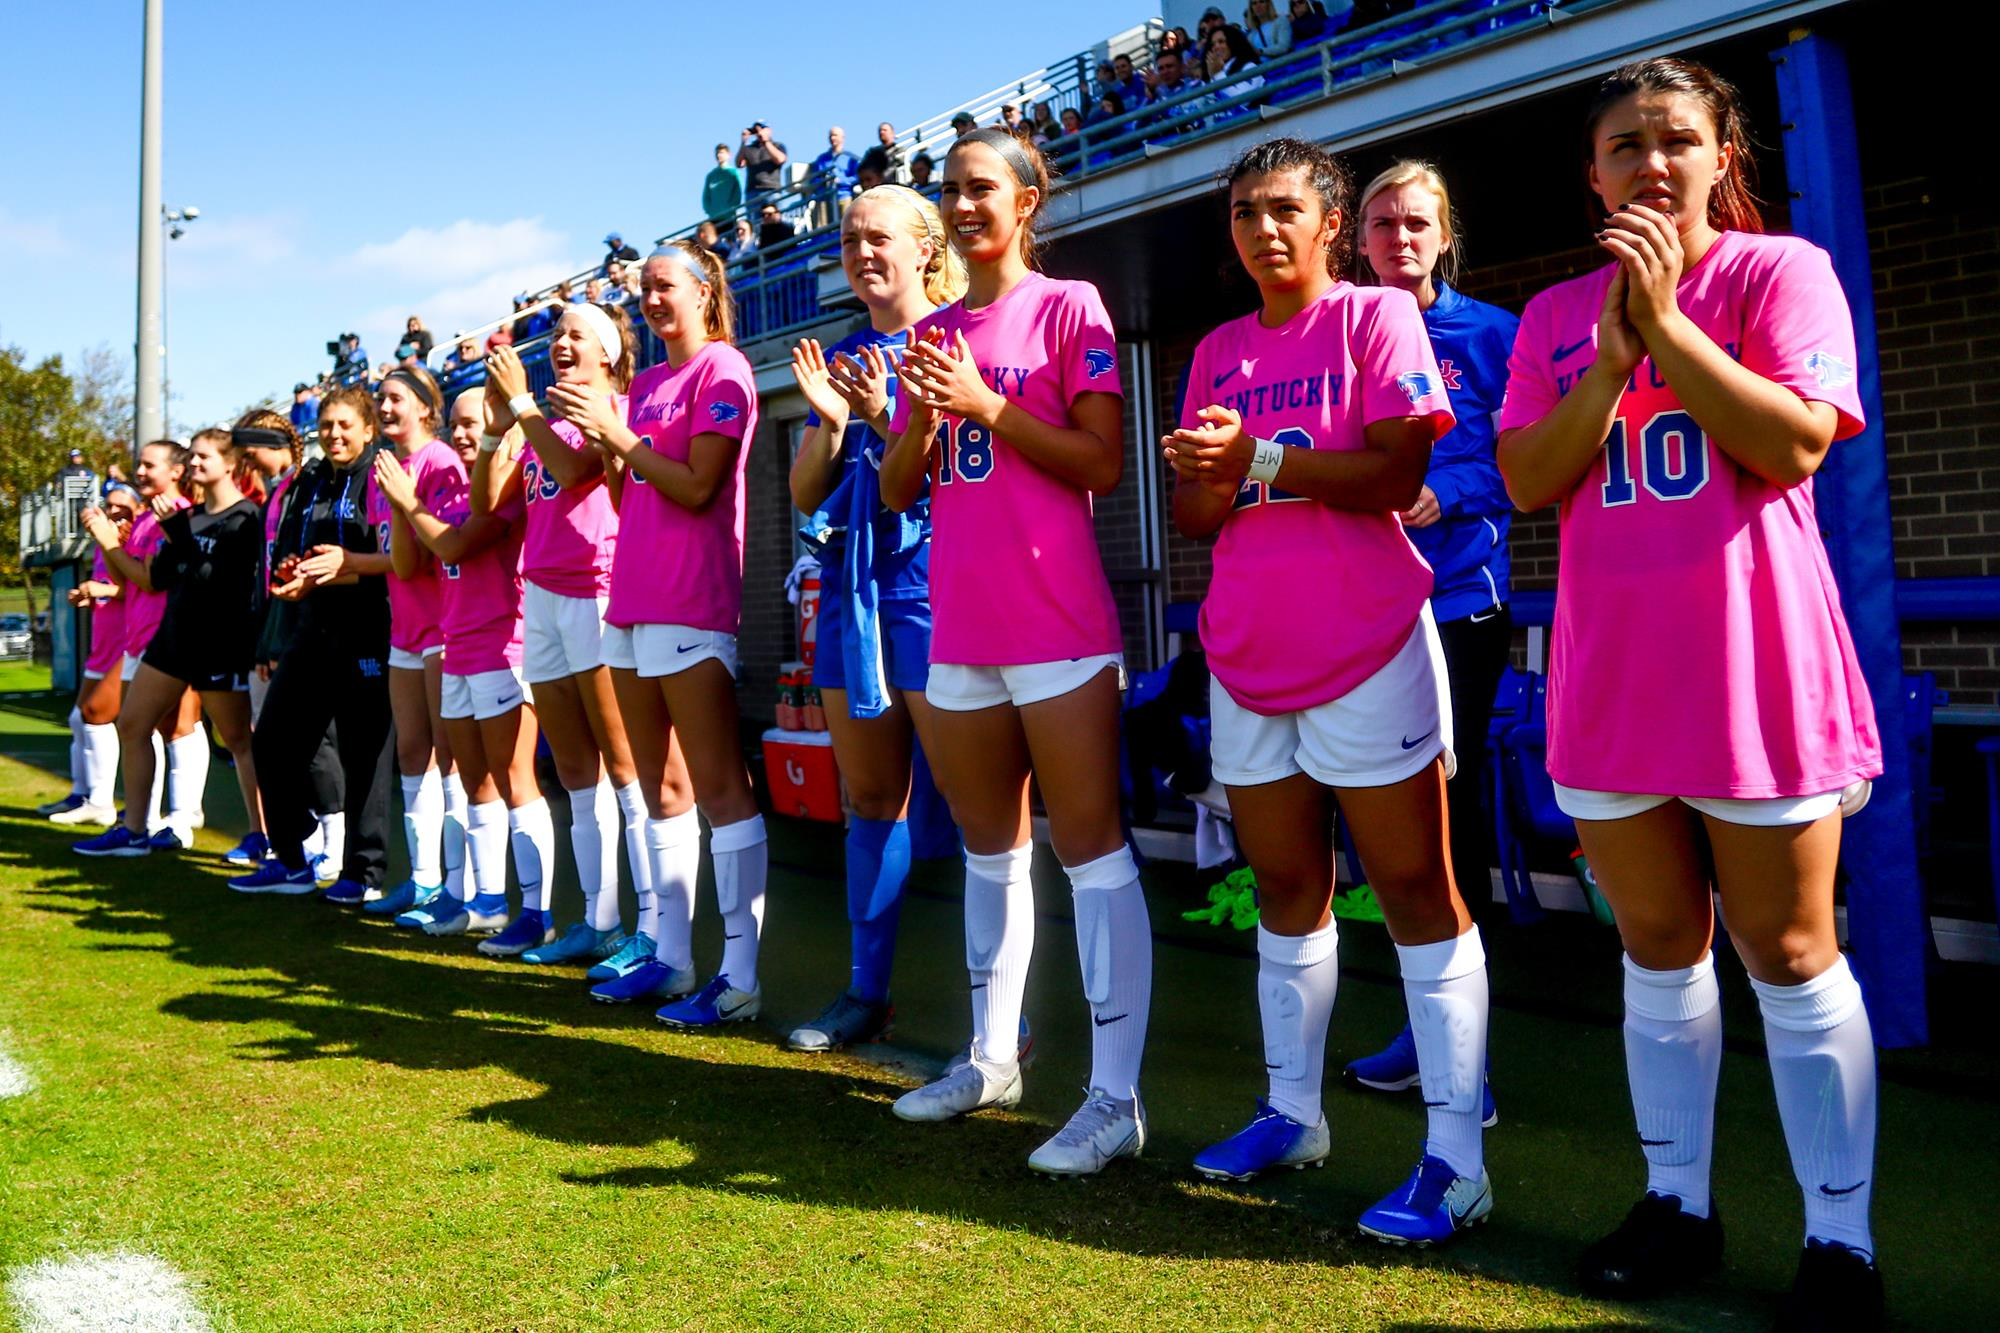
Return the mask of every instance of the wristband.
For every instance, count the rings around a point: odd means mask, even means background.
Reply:
[[[1253,442],[1254,450],[1252,459],[1247,470],[1247,478],[1267,485],[1275,483],[1285,455],[1285,446],[1271,440],[1255,438]]]
[[[478,443],[478,451],[482,454],[491,454],[497,452],[502,442],[503,437],[482,433]]]
[[[508,407],[517,418],[533,415],[537,416],[542,415],[540,405],[532,394],[525,392],[508,399]]]

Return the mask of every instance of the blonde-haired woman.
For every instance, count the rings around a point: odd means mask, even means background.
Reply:
[[[804,338],[793,349],[792,370],[812,411],[790,472],[794,506],[813,516],[808,531],[820,542],[821,584],[814,676],[826,702],[835,753],[854,807],[845,848],[851,942],[850,982],[816,1019],[791,1031],[789,1044],[797,1050],[824,1051],[880,1037],[892,1016],[888,993],[903,887],[912,860],[907,814],[914,742],[930,747],[932,714],[926,699],[931,625],[929,578],[930,518],[927,496],[899,514],[882,504],[878,472],[898,388],[897,371],[912,325],[965,292],[964,262],[948,244],[937,206],[906,186],[880,185],[857,196],[842,222],[840,255],[850,288],[868,310],[868,322],[829,348]]]

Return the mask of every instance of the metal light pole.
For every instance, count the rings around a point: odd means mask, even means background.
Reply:
[[[163,364],[164,359],[161,176],[162,106],[162,37],[164,0],[145,0],[144,23],[137,302],[137,333],[135,347],[135,390],[134,449],[165,434]]]

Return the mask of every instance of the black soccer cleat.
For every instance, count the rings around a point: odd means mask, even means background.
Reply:
[[[1617,1299],[1644,1299],[1688,1285],[1715,1271],[1720,1266],[1724,1233],[1717,1209],[1704,1219],[1684,1214],[1680,1198],[1648,1192],[1630,1211],[1615,1231],[1588,1247],[1579,1261],[1579,1279],[1592,1295]]]
[[[1802,1253],[1791,1292],[1781,1306],[1775,1326],[1780,1333],[1871,1333],[1884,1327],[1883,1280],[1873,1260],[1863,1252],[1835,1242],[1809,1238]]]

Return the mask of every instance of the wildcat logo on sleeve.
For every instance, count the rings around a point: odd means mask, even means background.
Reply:
[[[1816,350],[1806,355],[1803,362],[1805,368],[1814,378],[1821,389],[1828,390],[1844,386],[1855,379],[1855,369],[1844,360],[1824,350]]]
[[[1115,359],[1112,351],[1093,348],[1085,351],[1084,356],[1088,378],[1093,380],[1111,372],[1115,369]]]
[[[741,409],[736,405],[725,402],[717,402],[711,404],[709,408],[713,420],[718,424],[735,420],[741,415]]]
[[[1410,371],[1397,375],[1394,382],[1413,407],[1440,392],[1440,387],[1435,377],[1425,371]]]

